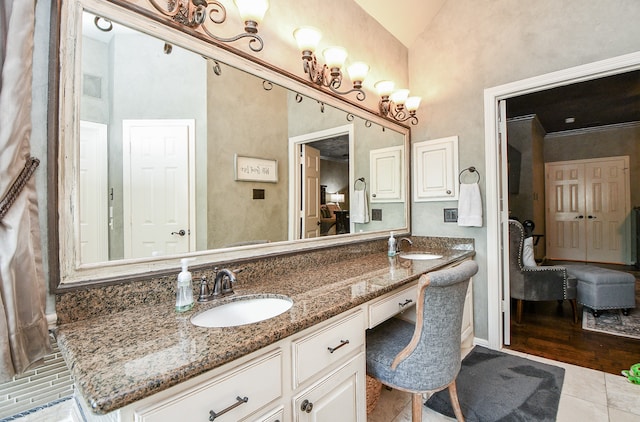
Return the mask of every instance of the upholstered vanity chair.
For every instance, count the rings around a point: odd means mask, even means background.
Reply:
[[[522,313],[523,301],[549,301],[556,300],[560,301],[569,300],[572,307],[574,324],[578,322],[577,309],[577,280],[573,277],[569,276],[565,267],[561,266],[526,266],[523,262],[523,258],[527,253],[524,247],[525,239],[525,230],[521,223],[515,220],[509,220],[509,235],[510,239],[509,268],[510,296],[517,300],[516,320],[519,324],[522,319]]]
[[[453,409],[458,421],[464,420],[458,400],[455,381],[461,366],[461,327],[464,303],[470,279],[479,270],[475,261],[465,261],[457,266],[439,271],[435,271],[421,277],[418,284],[418,295],[416,305],[416,325],[400,319],[393,318],[367,332],[366,349],[367,373],[389,387],[412,393],[412,422],[421,421],[422,415],[423,393],[435,392],[448,388]]]

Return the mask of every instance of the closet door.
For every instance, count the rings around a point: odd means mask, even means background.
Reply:
[[[545,164],[546,173],[547,209],[546,223],[547,253],[548,259],[617,263],[623,264],[629,261],[630,240],[627,215],[630,209],[630,199],[628,166],[628,156],[550,163]]]
[[[626,167],[624,158],[616,158],[585,163],[586,209],[585,221],[586,225],[586,260],[602,262],[623,263],[624,240],[628,233],[625,227],[625,219],[628,209],[625,205],[626,179]]]
[[[551,259],[584,260],[586,255],[586,230],[584,189],[584,165],[577,163],[565,163],[547,163],[545,167],[547,184],[547,217],[546,221],[547,257]]]

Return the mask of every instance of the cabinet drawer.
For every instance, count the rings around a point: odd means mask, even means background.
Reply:
[[[401,291],[392,293],[388,296],[382,298],[369,306],[369,319],[368,328],[372,328],[393,316],[401,312],[409,309],[416,305],[417,291],[416,285],[414,282],[412,285],[401,290]]]
[[[216,422],[237,421],[259,409],[282,395],[282,352],[279,350],[258,358],[248,363],[190,389],[184,392],[141,409],[135,411],[135,420],[141,422],[170,422],[182,420],[209,420],[210,410],[219,413],[235,404],[239,405],[215,418]],[[238,397],[249,399],[245,402],[237,400]]]
[[[319,329],[292,343],[294,385],[296,387],[322,370],[339,361],[344,357],[359,349],[364,345],[365,333],[365,324],[363,311],[359,311],[327,326]]]

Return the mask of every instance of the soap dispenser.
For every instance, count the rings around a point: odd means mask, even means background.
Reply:
[[[184,312],[193,308],[194,302],[192,282],[192,278],[191,274],[188,270],[188,265],[189,261],[192,261],[196,258],[182,258],[181,263],[182,269],[178,276],[177,281],[176,303],[175,307],[177,312]]]
[[[396,238],[395,240],[394,235],[393,231],[392,231],[388,240],[388,255],[389,257],[393,257],[395,256],[397,251],[396,244]]]

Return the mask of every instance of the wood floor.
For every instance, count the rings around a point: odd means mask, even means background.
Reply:
[[[640,362],[640,340],[582,330],[582,306],[578,304],[579,320],[578,324],[573,324],[571,306],[567,300],[560,307],[556,301],[552,302],[525,302],[521,324],[517,324],[513,318],[511,325],[511,345],[504,347],[514,350],[614,374],[620,374],[620,370],[627,369],[633,364]],[[636,286],[637,298],[640,294],[640,278],[637,278]],[[515,306],[512,306],[512,317],[515,317]]]

